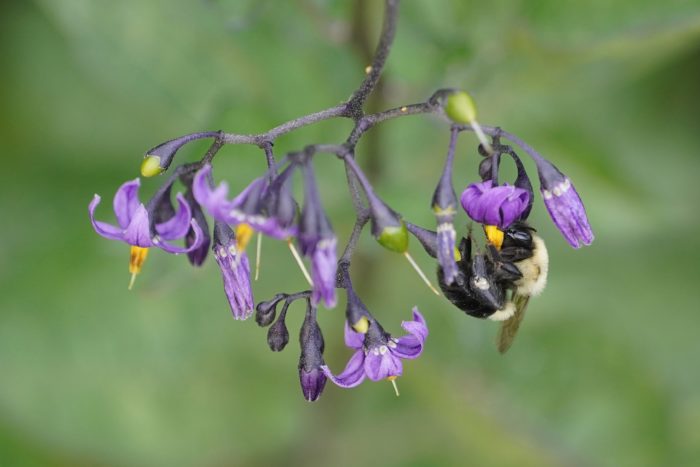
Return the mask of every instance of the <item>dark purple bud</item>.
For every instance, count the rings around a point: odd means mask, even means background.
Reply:
[[[271,350],[277,352],[283,350],[289,341],[289,333],[285,323],[287,310],[289,306],[289,302],[285,302],[285,303],[276,322],[268,329],[267,340],[269,346]]]
[[[326,377],[321,368],[325,363],[323,358],[324,344],[323,336],[321,330],[316,321],[316,309],[309,304],[304,322],[301,327],[299,340],[300,340],[301,353],[298,367],[301,388],[305,399],[310,402],[316,401],[320,396],[326,384]]]
[[[264,198],[262,204],[268,216],[276,219],[280,227],[286,228],[292,225],[296,219],[298,207],[296,202],[293,197],[291,187],[292,175],[297,165],[291,163],[283,172],[273,179],[268,188]]]
[[[256,307],[256,312],[255,319],[258,325],[262,327],[265,327],[271,324],[274,320],[276,316],[276,308],[278,304],[285,296],[284,294],[278,294],[270,300],[260,302]]]
[[[213,137],[220,137],[221,131],[211,131],[209,132],[200,132],[187,135],[167,141],[147,151],[141,166],[141,172],[144,177],[151,177],[159,174],[168,169],[177,151],[183,146],[189,142],[199,139]]]

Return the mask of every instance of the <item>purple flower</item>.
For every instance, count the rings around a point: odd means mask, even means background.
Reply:
[[[345,342],[348,347],[356,349],[342,373],[334,376],[326,365],[321,367],[327,377],[340,387],[349,388],[357,386],[367,377],[372,381],[376,381],[387,378],[394,378],[402,375],[402,359],[415,359],[422,353],[424,342],[428,334],[428,330],[425,320],[415,306],[413,312],[413,321],[405,321],[400,325],[408,334],[397,339],[386,333],[376,320],[371,320],[367,334],[362,334],[354,331],[346,321],[345,328]]]
[[[296,227],[287,219],[282,219],[267,214],[264,209],[264,198],[270,186],[267,175],[254,180],[237,196],[233,200],[228,199],[229,188],[227,183],[223,182],[213,190],[210,183],[211,175],[211,165],[207,164],[197,172],[193,184],[193,191],[195,199],[216,219],[231,225],[247,224],[256,231],[278,239],[286,239],[292,237],[296,234]]]
[[[465,189],[461,196],[461,203],[468,215],[475,221],[485,225],[496,225],[502,230],[506,229],[513,222],[520,219],[529,206],[530,195],[526,190],[506,184],[494,187],[491,179],[483,182],[471,184]]]
[[[314,306],[323,300],[328,308],[333,308],[336,304],[336,295],[335,290],[337,266],[337,255],[336,251],[337,239],[322,206],[311,163],[307,161],[304,165],[305,194],[304,203],[300,218],[298,240],[302,254],[311,258],[312,266],[312,275],[313,289],[311,301]]]
[[[448,152],[442,175],[434,192],[431,205],[436,217],[437,225],[437,258],[439,264],[442,269],[444,282],[448,285],[452,284],[458,275],[458,270],[455,257],[455,244],[456,234],[453,223],[454,217],[456,212],[457,200],[452,181],[453,162],[458,134],[457,129],[453,128],[451,134]]]
[[[154,222],[155,209],[162,197],[158,195],[150,202],[148,208],[138,200],[138,192],[141,181],[137,178],[122,185],[116,192],[113,203],[118,226],[98,221],[93,217],[101,198],[97,193],[89,205],[89,214],[93,227],[97,233],[106,238],[123,241],[133,246],[144,248],[156,246],[170,253],[177,254],[190,252],[200,246],[204,238],[202,230],[196,221],[192,218],[191,209],[182,195],[177,193],[178,211],[169,219],[162,222]],[[186,247],[178,247],[167,242],[185,237],[191,227],[194,231],[195,241]],[[165,187],[164,192],[169,193],[169,187]]]
[[[238,251],[234,231],[223,222],[215,221],[212,249],[216,260],[221,270],[226,295],[234,318],[238,320],[246,320],[253,312],[254,304],[250,280],[250,269],[248,257],[245,252]]]
[[[535,159],[541,184],[540,189],[547,209],[553,221],[570,245],[575,248],[585,245],[590,245],[594,238],[586,213],[585,208],[576,190],[568,177],[561,173],[555,166],[544,159]]]

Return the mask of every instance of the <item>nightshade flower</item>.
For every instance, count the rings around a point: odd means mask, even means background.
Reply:
[[[311,258],[313,290],[310,302],[315,306],[323,299],[326,307],[333,308],[336,304],[336,295],[335,290],[337,266],[337,255],[336,250],[337,240],[329,221],[322,207],[319,193],[311,163],[307,161],[303,164],[305,187],[305,196],[299,226],[298,242],[302,253]]]
[[[300,334],[299,338],[301,351],[298,368],[301,387],[306,401],[313,402],[319,398],[325,386],[327,379],[322,368],[325,364],[323,354],[325,345],[321,330],[316,321],[316,308],[309,304],[305,319],[300,330]]]
[[[461,196],[461,204],[469,216],[475,221],[485,225],[496,225],[503,231],[516,220],[520,219],[529,206],[530,196],[526,190],[507,184],[494,186],[491,179],[483,182],[471,184],[465,189]]]
[[[575,248],[585,245],[590,245],[595,238],[587,218],[585,208],[576,190],[568,177],[561,173],[554,165],[542,158],[535,158],[541,185],[540,189],[547,209],[553,221],[570,245]]]
[[[232,200],[228,199],[229,188],[227,183],[223,182],[213,189],[210,184],[211,170],[211,165],[207,164],[196,173],[193,184],[193,191],[195,199],[217,220],[236,226],[246,224],[254,230],[278,239],[287,239],[296,235],[296,228],[288,218],[280,218],[269,214],[264,207],[264,199],[271,186],[266,175],[251,182],[241,193]],[[279,189],[288,189],[285,183],[280,183]]]
[[[453,128],[446,162],[441,177],[433,195],[432,206],[437,222],[437,259],[442,269],[444,282],[448,285],[452,284],[458,275],[458,270],[455,257],[455,250],[456,234],[453,223],[457,205],[457,201],[452,182],[452,169],[458,131]]]
[[[349,388],[359,385],[366,377],[373,381],[384,379],[392,380],[402,375],[402,359],[415,359],[422,353],[424,342],[429,332],[425,320],[415,306],[413,312],[413,321],[403,321],[401,325],[408,334],[398,338],[392,338],[374,318],[370,323],[367,333],[363,334],[354,331],[346,321],[345,326],[345,345],[356,350],[343,371],[336,376],[332,374],[329,368],[325,365],[321,367],[327,377],[340,387]]]
[[[129,268],[132,278],[129,288],[133,285],[135,275],[139,273],[142,265],[147,256],[148,248],[156,246],[170,253],[176,254],[187,253],[199,247],[203,241],[204,235],[197,221],[193,219],[189,205],[181,194],[177,194],[178,210],[167,220],[157,223],[156,214],[162,208],[164,197],[169,196],[172,182],[166,183],[145,207],[139,200],[138,193],[141,181],[137,179],[125,183],[117,190],[113,202],[114,210],[118,225],[114,225],[96,220],[94,216],[95,211],[102,198],[96,194],[89,205],[89,214],[93,227],[98,234],[109,239],[122,241],[132,246]],[[187,247],[180,247],[167,242],[185,237],[191,227],[194,231],[194,242]]]
[[[212,249],[216,260],[221,270],[226,295],[234,318],[238,320],[246,320],[253,312],[254,304],[250,280],[250,269],[248,257],[245,252],[237,249],[235,234],[231,228],[223,222],[215,221]]]

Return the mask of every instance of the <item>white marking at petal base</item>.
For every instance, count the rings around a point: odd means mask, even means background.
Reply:
[[[552,193],[549,191],[545,189],[541,191],[544,199],[547,200],[552,198]]]
[[[393,349],[397,347],[397,346],[396,342],[392,339],[388,341],[387,344],[388,347]]]
[[[372,349],[373,354],[376,356],[380,355],[379,354],[379,349],[375,347],[375,348]]]
[[[388,351],[388,347],[385,345],[383,345],[379,347],[379,354],[383,355],[387,353]]]

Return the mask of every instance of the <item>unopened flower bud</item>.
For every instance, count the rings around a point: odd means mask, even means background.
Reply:
[[[277,352],[283,350],[289,341],[289,334],[285,322],[287,309],[290,303],[286,302],[276,322],[269,328],[267,336],[267,341],[271,350]]]
[[[445,112],[450,119],[457,123],[470,124],[476,120],[476,108],[472,98],[466,91],[455,91],[448,96],[445,101]]]
[[[284,298],[284,294],[278,294],[270,300],[261,302],[257,304],[256,308],[255,319],[257,324],[262,327],[265,327],[271,324],[274,320],[276,316],[276,308],[279,302]]]
[[[220,137],[221,131],[214,131],[212,132],[205,132],[195,133],[187,135],[167,141],[149,150],[146,154],[141,166],[141,174],[145,177],[151,177],[159,174],[168,169],[177,151],[183,146],[189,142],[198,139],[213,137]]]

